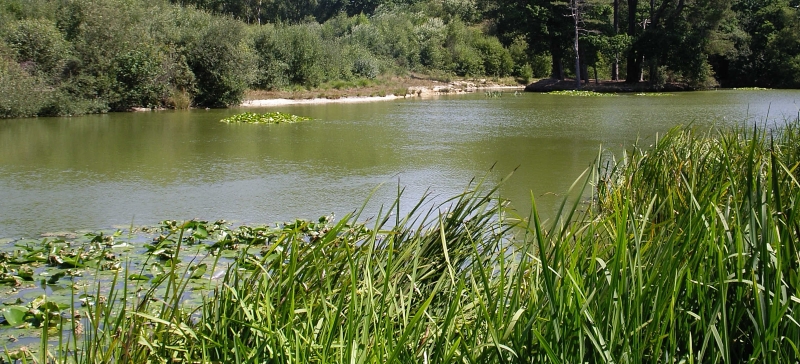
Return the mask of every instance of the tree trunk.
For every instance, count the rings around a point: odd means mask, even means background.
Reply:
[[[633,83],[639,82],[641,75],[641,57],[637,55],[635,44],[635,41],[634,43],[629,51],[627,57],[627,69],[626,82]],[[637,22],[636,19],[636,10],[638,6],[638,0],[627,0],[628,6],[628,35],[635,39]]]
[[[563,55],[561,49],[555,40],[551,40],[550,45],[550,52],[552,59],[551,74],[551,78],[555,79],[564,80],[564,70],[562,61]]]
[[[613,7],[613,21],[614,35],[617,35],[619,31],[619,0],[614,0]],[[611,74],[611,78],[614,82],[619,80],[619,55],[617,52],[614,56],[614,60],[612,66]],[[596,74],[596,68],[595,71]]]
[[[575,1],[573,0],[573,10],[572,8],[574,23],[574,43],[573,47],[575,54],[575,69],[576,89],[581,90],[581,68],[579,50],[579,18],[578,7]]]

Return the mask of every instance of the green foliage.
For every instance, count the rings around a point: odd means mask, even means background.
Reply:
[[[354,61],[352,74],[356,76],[371,79],[375,79],[378,75],[379,71],[379,66],[377,61],[373,59],[369,58],[359,58]]]
[[[255,55],[248,45],[243,25],[233,21],[216,19],[202,33],[198,38],[188,45],[187,62],[196,79],[196,93],[193,100],[199,105],[221,107],[233,105],[240,103],[246,90],[255,77],[256,63]]]
[[[453,71],[460,76],[472,76],[481,75],[485,72],[483,59],[481,54],[475,49],[466,44],[457,44],[453,50]]]
[[[116,57],[113,72],[115,76],[115,91],[119,98],[110,106],[114,109],[123,110],[137,106],[145,106],[152,107],[161,105],[166,98],[168,87],[165,70],[162,66],[164,62],[162,55],[152,48],[143,48],[129,51]]]
[[[512,74],[514,63],[509,51],[503,47],[497,38],[491,37],[480,37],[474,44],[475,49],[480,53],[483,60],[483,69],[486,75],[498,77],[504,77]]]
[[[537,78],[545,78],[551,75],[552,56],[548,54],[542,54],[533,56],[531,65],[533,76]]]
[[[21,66],[12,60],[4,59],[0,54],[0,118],[7,118],[35,116],[45,104],[47,100],[47,92],[44,90],[45,86],[36,78],[27,73]]]
[[[294,84],[312,87],[318,86],[324,79],[324,65],[326,61],[324,44],[320,34],[321,29],[318,25],[306,24],[284,27],[279,26],[262,29],[256,34],[254,49],[258,56],[260,71],[258,83],[263,88],[278,88]]]
[[[295,123],[298,122],[311,120],[310,118],[279,112],[270,112],[261,114],[246,112],[245,113],[237,114],[227,118],[222,119],[221,122],[228,123],[243,123],[266,124]]]
[[[53,21],[42,19],[25,19],[10,24],[11,29],[5,32],[5,40],[16,53],[16,60],[25,66],[32,74],[41,76],[49,80],[58,81],[70,55],[70,45],[63,37]]]

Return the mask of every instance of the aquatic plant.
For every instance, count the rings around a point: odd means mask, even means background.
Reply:
[[[675,96],[675,94],[668,93],[652,92],[639,92],[641,93],[636,93],[635,96],[657,97],[666,96]]]
[[[574,96],[585,97],[598,97],[617,96],[613,93],[601,93],[593,91],[577,90],[565,90],[561,91],[552,91],[543,94],[552,95]]]
[[[311,120],[310,118],[279,112],[269,112],[261,114],[248,112],[237,114],[219,121],[226,123],[256,123],[254,124],[263,123],[268,124],[293,123]]]
[[[797,291],[800,262],[796,244],[800,237],[800,184],[798,180],[800,124],[794,123],[777,132],[738,130],[702,133],[676,127],[649,146],[635,146],[617,161],[599,162],[577,181],[570,196],[583,196],[564,201],[554,222],[541,222],[533,198],[531,216],[516,216],[496,194],[497,189],[474,188],[428,210],[423,199],[406,215],[400,215],[400,198],[367,224],[355,213],[337,222],[327,216],[317,221],[300,220],[271,227],[226,228],[224,224],[163,222],[156,244],[171,242],[173,253],[161,259],[164,271],[137,289],[121,288],[94,295],[87,305],[57,319],[74,334],[58,346],[53,355],[40,348],[40,361],[80,363],[165,361],[204,362],[568,362],[796,362],[800,357],[800,301]],[[215,273],[221,257],[202,267],[195,260],[197,246],[228,260],[222,276]],[[184,299],[198,277],[213,276],[217,278],[200,283],[212,294],[201,294],[201,302]],[[115,272],[127,283],[132,276],[124,269]]]

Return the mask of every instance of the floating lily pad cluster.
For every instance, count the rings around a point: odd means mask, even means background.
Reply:
[[[551,91],[544,94],[551,95],[576,96],[583,97],[599,97],[616,96],[616,94],[610,93],[601,93],[592,91],[576,90],[566,90],[562,91]]]
[[[298,122],[311,120],[310,118],[281,112],[269,112],[260,114],[258,113],[246,112],[244,113],[238,114],[221,120],[221,122],[230,123],[242,123],[265,124],[295,123]]]
[[[370,232],[362,224],[335,223],[332,214],[315,220],[297,220],[273,225],[232,227],[224,219],[212,222],[195,220],[183,222],[168,219],[156,226],[132,228],[128,231],[120,230],[85,234],[65,233],[46,234],[42,239],[7,240],[5,246],[0,246],[0,292],[8,298],[0,304],[0,331],[8,329],[16,335],[33,335],[49,329],[58,338],[57,331],[72,331],[80,337],[90,315],[95,320],[105,320],[103,311],[93,311],[96,304],[121,306],[132,309],[151,298],[157,298],[153,302],[164,302],[165,297],[178,297],[168,305],[181,303],[181,307],[198,307],[210,290],[214,288],[229,265],[235,264],[241,272],[253,272],[261,268],[265,258],[287,261],[292,253],[320,243],[338,240],[354,249],[356,242],[350,238]],[[33,354],[24,346],[10,344],[4,353],[0,350],[0,363],[16,354],[21,358],[32,358]],[[155,307],[141,312],[141,320],[159,313]]]
[[[641,93],[636,93],[635,96],[655,97],[666,96],[675,96],[675,95],[670,93],[650,92],[643,92]]]

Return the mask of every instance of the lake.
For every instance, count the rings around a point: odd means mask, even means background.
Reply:
[[[544,216],[552,216],[568,188],[596,159],[601,147],[618,155],[636,141],[648,146],[657,135],[677,125],[690,125],[704,131],[714,127],[765,125],[769,127],[797,117],[800,91],[788,90],[748,91],[720,90],[659,96],[571,97],[528,93],[517,96],[511,91],[498,98],[488,98],[481,92],[428,99],[412,99],[367,103],[288,106],[265,109],[235,109],[120,113],[67,118],[0,119],[0,238],[34,237],[43,232],[104,229],[132,225],[151,225],[165,219],[224,219],[239,224],[271,223],[298,218],[314,219],[334,212],[338,217],[358,209],[369,199],[360,221],[376,215],[381,205],[389,205],[402,187],[404,212],[427,193],[433,201],[442,201],[464,190],[473,178],[486,178],[490,186],[517,169],[499,191],[524,215],[528,213],[532,193]],[[219,123],[220,119],[244,111],[281,111],[314,118],[308,122],[278,125],[243,125]]]

